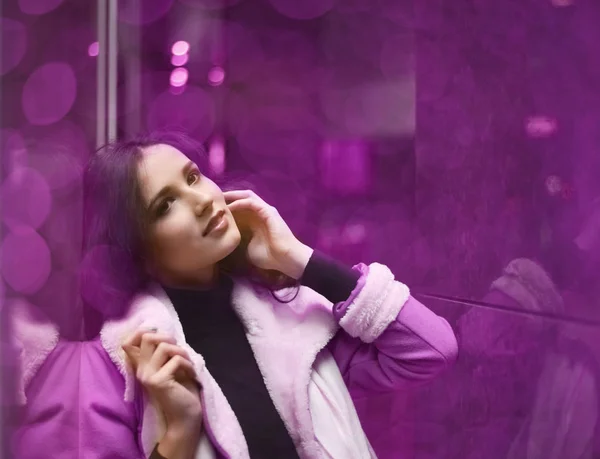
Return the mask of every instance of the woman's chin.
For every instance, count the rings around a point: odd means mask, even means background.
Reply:
[[[229,255],[233,252],[240,246],[241,240],[241,234],[237,226],[234,225],[229,229],[228,234],[224,234],[223,241],[223,245],[224,245],[223,249],[225,253],[223,258]]]

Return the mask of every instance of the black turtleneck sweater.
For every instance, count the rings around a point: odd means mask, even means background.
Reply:
[[[209,290],[165,289],[179,316],[189,345],[204,358],[207,368],[222,390],[241,425],[252,459],[284,459],[299,458],[293,442],[271,399],[240,320],[232,308],[231,297],[233,282],[231,278],[223,276],[215,287]],[[359,273],[315,252],[307,265],[300,283],[318,292],[334,303],[345,301],[350,295],[360,277]],[[156,449],[151,457],[157,459],[161,458]]]

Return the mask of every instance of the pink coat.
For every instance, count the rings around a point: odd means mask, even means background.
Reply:
[[[411,297],[407,286],[395,280],[388,268],[376,263],[354,267],[363,273],[348,301],[334,305],[309,288],[302,287],[296,300],[283,305],[243,282],[236,282],[232,298],[233,306],[243,323],[267,388],[302,458],[367,458],[376,456],[363,431],[352,401],[356,397],[402,389],[408,383],[429,380],[454,361],[457,353],[456,339],[448,323]],[[204,432],[196,457],[201,459],[214,457],[249,458],[247,446],[236,417],[216,382],[205,367],[203,358],[188,346],[175,310],[164,293],[158,289],[135,298],[126,318],[105,324],[98,339],[87,342],[62,342],[55,327],[38,322],[34,325],[23,309],[15,325],[22,350],[23,373],[21,394],[25,407],[25,422],[16,437],[17,458],[45,457],[105,459],[118,457],[137,458],[147,457],[164,432],[164,424],[159,411],[147,401],[126,363],[120,344],[131,333],[141,327],[156,328],[173,336],[191,354],[202,389]]]

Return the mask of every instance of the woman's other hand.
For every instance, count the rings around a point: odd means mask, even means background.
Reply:
[[[202,424],[202,409],[198,384],[196,380],[194,367],[186,351],[175,344],[175,340],[166,335],[147,330],[139,330],[123,343],[123,349],[128,357],[136,373],[137,378],[146,390],[151,398],[156,401],[164,414],[167,427],[166,434],[157,447],[161,455],[170,459],[192,457],[199,441]]]

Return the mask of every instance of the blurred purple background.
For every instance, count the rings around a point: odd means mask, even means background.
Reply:
[[[450,321],[458,335],[462,354],[454,370],[433,384],[406,393],[361,400],[357,406],[373,446],[381,458],[445,458],[578,459],[600,457],[598,342],[600,295],[596,280],[600,262],[600,4],[594,0],[430,0],[136,0],[120,1],[112,42],[99,32],[111,19],[98,17],[103,3],[68,0],[20,0],[3,4],[1,19],[1,251],[3,350],[10,349],[7,311],[26,299],[59,324],[64,336],[79,340],[82,331],[76,275],[81,255],[81,170],[96,146],[112,136],[127,137],[146,130],[181,128],[205,144],[214,166],[226,177],[249,181],[283,216],[303,241],[348,263],[379,261],[386,264],[427,304]],[[517,280],[528,298],[511,296],[492,285],[497,278],[516,279],[508,263],[525,257],[537,264],[517,263]],[[12,419],[11,381],[4,377],[3,419]],[[11,352],[3,352],[3,370],[15,365]],[[116,51],[111,62],[106,42]]]

